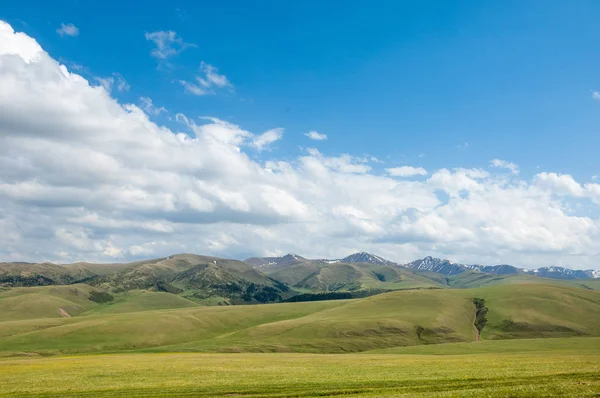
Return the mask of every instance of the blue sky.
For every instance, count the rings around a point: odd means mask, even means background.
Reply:
[[[598,2],[520,1],[496,2],[399,2],[348,1],[343,8],[336,2],[225,1],[221,2],[147,2],[143,8],[134,2],[96,1],[22,2],[4,5],[0,17],[32,36],[55,58],[85,66],[93,75],[106,76],[120,72],[131,86],[130,92],[117,94],[124,101],[135,101],[138,96],[146,96],[167,109],[193,115],[211,115],[239,124],[254,132],[277,126],[286,128],[286,139],[273,148],[278,156],[294,156],[298,146],[308,145],[303,133],[313,129],[330,137],[319,146],[330,153],[365,153],[398,165],[408,163],[429,167],[478,166],[492,158],[507,159],[520,165],[523,174],[535,174],[539,168],[559,170],[584,179],[600,172],[597,150],[600,146],[600,135],[596,131],[600,115],[600,104],[592,99],[592,91],[600,88],[600,55],[595,47],[600,38]],[[214,66],[235,85],[235,91],[200,97],[187,94],[173,81],[192,78],[202,60]],[[158,69],[156,60],[148,56],[153,44],[144,38],[145,32],[173,30],[187,43],[196,44],[170,59],[171,69]],[[55,28],[62,23],[72,23],[81,30],[77,38],[59,37]]]
[[[236,258],[292,252],[315,258],[340,258],[356,251],[369,251],[400,263],[431,255],[465,263],[509,263],[521,266],[562,265],[577,268],[600,268],[600,133],[600,54],[596,48],[600,38],[600,3],[591,1],[411,2],[346,1],[160,2],[74,1],[8,1],[0,9],[0,206],[0,230],[11,232],[0,237],[0,260],[49,261],[122,261],[188,252]]]

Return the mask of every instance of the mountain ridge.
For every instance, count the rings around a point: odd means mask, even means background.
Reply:
[[[270,266],[283,266],[293,264],[298,261],[322,263],[326,264],[345,263],[351,264],[356,263],[365,263],[377,265],[396,266],[408,268],[419,271],[431,272],[448,276],[454,276],[469,271],[500,275],[525,274],[550,278],[571,280],[580,279],[600,279],[600,270],[589,269],[585,270],[578,270],[557,266],[544,266],[533,269],[526,269],[507,264],[489,265],[455,263],[449,260],[428,256],[418,259],[406,264],[401,264],[367,252],[357,252],[340,259],[308,259],[291,253],[281,257],[253,257],[243,261],[255,267],[262,268]],[[294,256],[294,261],[290,261],[290,256]]]

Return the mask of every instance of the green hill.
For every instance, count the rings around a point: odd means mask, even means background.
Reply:
[[[4,262],[0,264],[0,286],[34,286],[63,285],[75,283],[95,275],[94,273],[86,269],[78,267],[69,268],[50,263],[41,263],[37,264],[31,263],[8,263]]]
[[[241,261],[186,254],[180,254],[168,257],[122,264],[100,264],[80,263],[61,265],[46,263],[37,264],[27,263],[0,263],[0,287],[66,285],[84,282],[97,289],[115,294],[119,294],[135,290],[143,290],[181,294],[187,299],[205,303],[244,303],[281,301],[293,294],[287,286],[270,278]]]
[[[133,290],[123,294],[115,295],[113,301],[95,306],[84,314],[102,314],[125,313],[171,309],[195,307],[199,306],[199,304],[183,297],[165,292],[158,292],[143,290]]]
[[[94,290],[91,286],[83,284],[60,286],[24,287],[0,289],[0,321],[8,321],[25,319],[48,318],[61,318],[78,315],[97,306],[97,304],[89,299],[91,290]]]
[[[0,322],[5,321],[45,318],[68,318],[83,314],[95,313],[100,314],[133,312],[168,309],[194,307],[200,305],[175,294],[142,290],[135,290],[115,295],[111,301],[103,303],[94,302],[91,297],[91,293],[98,290],[86,284],[77,284],[65,286],[51,286],[7,288],[0,289]]]
[[[485,339],[577,336],[590,334],[597,335],[600,325],[600,292],[589,290],[558,285],[518,284],[503,286],[497,286],[471,290],[476,296],[485,298],[490,309],[488,316],[489,321],[481,336]]]
[[[287,286],[271,279],[243,262],[234,260],[188,254],[180,254],[164,258],[127,264],[115,272],[107,272],[116,268],[112,265],[97,265],[89,268],[101,273],[87,280],[88,284],[103,290],[118,294],[134,290],[146,290],[184,295],[184,299],[205,303],[243,303],[280,301],[290,296]]]
[[[472,270],[449,276],[437,273],[403,267],[391,263],[347,262],[343,260],[310,260],[291,254],[282,257],[247,259],[249,263],[257,265],[256,269],[244,262],[214,257],[188,254],[180,254],[167,257],[127,263],[100,264],[80,263],[60,265],[48,263],[0,263],[0,287],[62,286],[84,283],[99,291],[110,293],[115,299],[110,311],[121,311],[127,308],[124,303],[129,302],[129,313],[138,310],[180,308],[189,306],[191,302],[203,305],[221,305],[278,302],[282,302],[300,293],[351,292],[355,298],[383,291],[420,288],[433,288],[458,289],[513,284],[550,284],[574,286],[596,290],[600,289],[600,279],[576,279],[572,280],[544,278],[531,274],[519,273],[501,275]],[[68,303],[58,302],[47,305],[53,308],[64,308]],[[149,294],[159,292],[173,294],[181,297]],[[40,303],[59,298],[40,298]],[[74,307],[71,312],[80,313],[80,309]],[[123,304],[118,310],[117,302]]]
[[[295,263],[266,268],[264,272],[272,278],[283,282],[295,288],[322,291],[334,291],[368,289],[391,289],[389,290],[422,287],[443,287],[441,283],[408,269],[395,266],[385,266],[366,263],[345,263],[339,262],[331,263],[316,261],[304,261]]]
[[[574,282],[561,279],[557,279],[545,278],[527,274],[512,274],[502,275],[485,273],[478,271],[467,271],[460,274],[448,277],[446,279],[448,287],[455,288],[471,288],[509,284],[549,284],[570,285]]]
[[[230,352],[235,351],[354,352],[390,347],[474,341],[476,334],[473,324],[475,311],[473,297],[485,298],[489,310],[488,321],[482,333],[483,340],[547,337],[600,336],[600,292],[575,287],[552,285],[515,284],[476,289],[442,289],[397,291],[361,299],[243,306],[205,307],[119,313],[120,304],[127,310],[128,302],[109,304],[94,304],[87,311],[71,318],[53,319],[29,319],[0,322],[0,348],[0,352],[31,352],[68,353],[130,350]],[[21,296],[15,292],[10,297],[15,298]],[[2,313],[5,297],[0,302]]]

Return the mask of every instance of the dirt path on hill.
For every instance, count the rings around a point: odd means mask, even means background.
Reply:
[[[71,316],[71,315],[67,313],[64,309],[60,308],[59,307],[59,312],[62,316],[66,318],[70,318]]]
[[[476,341],[480,341],[480,333],[475,324],[477,319],[477,309],[476,307],[474,314],[473,326],[475,330],[476,334]]]

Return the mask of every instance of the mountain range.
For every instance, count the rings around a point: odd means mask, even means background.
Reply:
[[[84,284],[110,295],[119,295],[134,291],[164,292],[202,304],[231,304],[276,302],[288,300],[297,295],[330,292],[362,292],[357,295],[372,294],[384,291],[408,289],[440,289],[478,287],[502,284],[543,283],[575,284],[590,289],[600,288],[600,272],[591,270],[574,270],[561,267],[543,267],[532,270],[526,270],[509,265],[496,265],[492,266],[459,264],[443,259],[428,257],[405,264],[399,264],[366,252],[362,252],[338,259],[309,259],[292,253],[279,257],[249,258],[243,261],[190,254],[180,254],[167,257],[127,263],[102,264],[78,263],[61,265],[49,263],[0,263],[0,287],[17,287]]]
[[[244,261],[256,268],[265,268],[274,266],[289,265],[297,262],[336,263],[366,263],[376,265],[395,266],[408,268],[419,271],[427,271],[448,276],[452,276],[471,271],[500,275],[525,274],[557,279],[589,279],[600,278],[600,270],[577,270],[556,266],[541,267],[536,269],[525,269],[506,264],[496,265],[471,265],[456,263],[450,261],[429,256],[406,264],[399,264],[370,253],[358,252],[341,259],[329,260],[325,259],[309,260],[295,254],[288,254],[282,257],[250,258]]]

